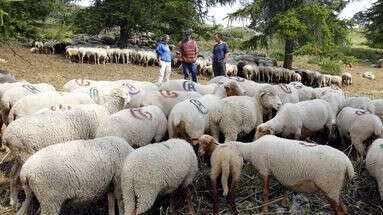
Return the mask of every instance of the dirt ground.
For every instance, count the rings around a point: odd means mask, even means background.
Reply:
[[[159,67],[145,67],[134,65],[109,64],[105,65],[96,65],[72,63],[62,55],[53,55],[31,54],[28,47],[16,42],[12,42],[13,49],[24,58],[31,63],[31,65],[18,57],[6,46],[0,46],[0,58],[5,59],[7,63],[0,62],[0,68],[6,68],[13,72],[17,79],[23,79],[33,83],[44,82],[53,84],[57,89],[61,89],[64,83],[72,79],[116,80],[125,79],[155,81]],[[345,204],[350,214],[383,214],[383,209],[379,201],[379,195],[376,189],[374,180],[368,176],[367,172],[364,168],[356,167],[357,176],[351,182],[347,182],[342,192]],[[237,192],[237,206],[241,214],[254,214],[259,213],[262,206],[262,182],[254,169],[249,165],[245,165]],[[372,98],[383,98],[383,69],[372,68],[364,65],[354,65],[352,69],[345,69],[353,74],[353,85],[343,88],[347,95],[366,95]],[[201,214],[207,214],[211,212],[208,177],[209,169],[203,162],[194,184],[194,207]],[[306,214],[332,214],[329,204],[320,194],[307,195],[308,202],[305,206]],[[8,206],[9,184],[8,180],[0,171],[0,215],[14,215],[16,210]],[[269,206],[271,211],[280,211],[266,214],[281,214],[285,211],[279,201],[283,194],[281,185],[275,182],[271,182],[270,199],[273,203]],[[220,214],[230,214],[226,199],[219,193],[219,202]],[[74,212],[63,214],[107,214],[106,210],[91,210],[85,209],[85,213],[79,209]],[[294,67],[310,69],[316,69],[315,66],[306,64],[304,58],[297,58]],[[368,80],[361,77],[362,72],[370,71],[375,73],[376,80]],[[182,214],[186,213],[181,196],[176,202],[178,212]],[[161,209],[161,202],[156,211],[147,214],[166,214]],[[181,74],[173,73],[171,79],[183,78]],[[206,83],[207,79],[203,77],[198,77],[202,83]],[[297,194],[289,193],[290,200]]]

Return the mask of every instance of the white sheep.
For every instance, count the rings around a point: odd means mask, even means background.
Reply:
[[[307,193],[320,192],[326,197],[336,214],[348,214],[341,198],[341,191],[346,174],[350,180],[354,175],[354,169],[352,164],[348,157],[342,152],[332,147],[300,141],[285,139],[270,135],[267,135],[251,143],[234,143],[239,150],[245,161],[251,162],[263,177],[263,200],[263,212],[268,211],[269,189],[270,178],[272,177],[282,184],[283,186],[296,192],[303,192]]]
[[[41,214],[59,215],[61,207],[68,200],[78,202],[87,202],[96,200],[101,198],[107,194],[109,206],[109,215],[115,214],[114,202],[117,198],[120,214],[123,214],[123,208],[121,187],[120,183],[121,179],[121,169],[125,159],[134,149],[126,142],[122,139],[117,137],[104,137],[91,140],[77,140],[49,146],[33,154],[24,164],[20,173],[20,180],[26,195],[26,198],[22,206],[17,213],[17,215],[26,215],[34,194],[41,205]]]
[[[210,113],[210,131],[213,137],[218,140],[220,130],[225,135],[225,142],[230,141],[235,141],[240,136],[248,134],[260,124],[263,122],[263,115],[266,110],[271,109],[279,110],[282,104],[280,99],[271,86],[265,86],[259,90],[258,94],[254,97],[242,96],[228,97],[221,100],[214,106]]]
[[[243,94],[242,90],[235,81],[230,81],[232,82],[222,83],[217,85],[214,94],[208,94],[196,99],[189,99],[179,103],[175,105],[170,113],[168,123],[169,138],[182,138],[186,140],[191,143],[196,144],[199,137],[203,135],[209,128],[210,114],[212,109],[217,105],[219,100],[225,97],[230,96],[238,96]]]
[[[9,124],[9,125],[5,130],[2,139],[2,148],[7,147],[16,160],[14,167],[15,171],[11,176],[11,205],[15,205],[17,202],[18,176],[21,166],[30,155],[47,146],[67,141],[78,139],[90,139],[94,138],[99,124],[109,115],[109,113],[100,111],[90,111],[70,110],[68,111],[56,111],[47,113],[35,114],[23,117]]]
[[[352,74],[347,72],[348,73],[343,73],[342,76],[342,84],[348,86],[346,85],[351,85],[352,83]]]
[[[256,96],[261,88],[265,86],[272,86],[268,84],[259,83],[239,77],[231,77],[219,76],[212,79],[207,83],[210,84],[223,82],[224,83],[231,81],[236,81],[239,86],[241,87],[244,92],[244,95],[251,96],[251,97]]]
[[[383,138],[383,125],[379,117],[371,113],[367,110],[351,108],[352,107],[344,107],[340,112],[337,117],[336,121],[339,133],[343,146],[345,146],[345,142],[344,138],[347,137],[351,138],[352,145],[354,146],[358,153],[358,162],[366,155],[365,148],[363,141],[374,135],[380,138]]]
[[[366,158],[366,167],[370,175],[376,179],[378,186],[380,195],[380,199],[383,200],[383,148],[383,139],[376,139],[371,145],[368,150]]]
[[[299,94],[297,90],[293,87],[289,85],[285,84],[279,84],[277,85],[273,85],[273,87],[278,96],[281,100],[282,104],[291,103],[296,103],[300,101],[299,98]]]
[[[113,84],[113,82],[111,81],[98,81],[86,79],[72,79],[64,84],[63,87],[63,91],[66,92],[71,92],[77,89],[86,87],[103,86],[107,86]]]
[[[326,128],[329,130],[329,134],[328,139],[332,139],[334,133],[335,119],[336,116],[331,108],[330,104],[324,100],[318,99],[313,100],[305,101],[293,104],[289,103],[282,106],[282,107],[274,118],[258,126],[256,130],[256,139],[268,134],[282,134],[283,137],[287,137],[294,134],[294,139],[299,140],[303,136],[309,136],[310,133],[322,130],[322,129]]]
[[[375,99],[377,100],[372,100],[373,105],[374,103],[375,109],[375,113],[382,121],[383,123],[383,99]]]
[[[158,195],[170,194],[171,199],[173,199],[173,193],[178,187],[186,188],[186,199],[190,214],[195,214],[192,204],[192,195],[189,185],[191,185],[198,170],[198,163],[197,158],[191,145],[185,141],[180,139],[171,139],[167,141],[155,144],[151,144],[137,149],[129,154],[124,163],[121,175],[121,186],[125,210],[125,214],[141,214],[149,210],[153,205]]]
[[[187,99],[193,99],[201,97],[201,94],[198,93],[193,91],[176,91],[161,90],[157,91],[153,91],[146,95],[146,96],[142,102],[143,106],[154,105],[159,107],[164,113],[166,117],[168,117],[173,107],[177,104]]]
[[[349,107],[361,109],[370,111],[371,113],[375,114],[375,109],[376,109],[374,104],[370,98],[365,96],[363,97],[352,97],[346,98],[346,100],[344,103],[344,107]]]
[[[17,101],[15,105],[11,109],[9,112],[8,121],[10,123],[18,118],[34,113],[41,109],[48,108],[61,104],[66,105],[72,106],[82,104],[93,104],[94,102],[92,98],[86,94],[80,93],[65,93],[53,91],[48,92],[43,92],[38,94],[34,94],[26,97],[24,97]]]
[[[319,97],[319,99],[321,99],[327,101],[330,105],[335,115],[337,115],[342,109],[346,100],[345,101],[345,96],[337,92],[331,91],[330,91],[325,94]]]
[[[200,93],[201,95],[212,94],[215,88],[216,84],[210,84],[206,85],[195,83],[189,80],[169,80],[169,81],[162,83],[159,87],[160,90],[177,91],[194,91]]]
[[[331,76],[331,84],[333,84],[339,87],[340,89],[342,86],[342,77],[340,76]]]
[[[123,110],[111,115],[101,123],[97,131],[96,137],[111,136],[116,136],[120,137],[124,139],[134,148],[141,147],[151,143],[152,141],[157,142],[161,141],[165,134],[167,130],[167,121],[166,117],[160,108],[156,106],[152,105],[139,108],[132,108]]]
[[[315,97],[314,89],[311,87],[303,85],[301,82],[290,82],[289,85],[297,91],[299,97],[299,101],[303,101],[310,100],[314,99]]]
[[[76,47],[67,47],[65,53],[66,58],[69,58],[72,62],[76,56],[78,59],[79,53],[79,49]]]
[[[231,77],[232,76],[237,76],[238,70],[237,65],[235,65],[227,63],[226,66],[226,75]]]

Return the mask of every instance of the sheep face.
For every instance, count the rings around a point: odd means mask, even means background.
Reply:
[[[218,145],[218,144],[214,137],[207,135],[203,135],[198,139],[198,143],[199,147],[198,150],[198,154],[200,157],[204,155],[208,149],[209,150],[211,147],[211,145]]]
[[[256,130],[255,139],[256,140],[262,137],[262,136],[269,135],[273,135],[274,133],[274,129],[269,125],[264,125],[262,124],[258,126]]]
[[[224,86],[227,96],[240,96],[244,94],[243,91],[235,81],[231,81],[231,82],[225,84]]]
[[[272,108],[278,111],[281,108],[282,104],[282,103],[278,95],[274,92],[270,90],[261,90],[260,95],[262,105],[266,108]]]
[[[114,91],[110,94],[115,97],[119,97],[124,100],[124,104],[125,108],[131,101],[131,98],[128,87],[124,86],[121,87],[113,90]]]

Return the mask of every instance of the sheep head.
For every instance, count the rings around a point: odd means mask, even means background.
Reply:
[[[227,96],[240,96],[244,94],[243,91],[237,83],[238,82],[232,81],[230,81],[228,82],[223,85],[225,89]]]
[[[282,103],[279,97],[276,93],[276,92],[272,86],[265,86],[261,88],[258,94],[258,95],[261,100],[262,105],[267,108],[272,108],[278,111],[281,108],[282,104]]]
[[[207,135],[202,135],[198,140],[198,146],[199,144],[198,152],[199,156],[203,156],[205,154],[207,150],[208,150],[211,154],[213,150],[214,151],[216,145],[218,145],[218,143],[215,139],[214,137]]]
[[[129,92],[129,88],[125,86],[121,86],[121,87],[116,88],[111,91],[111,96],[116,98],[116,97],[124,100],[124,107],[126,107],[131,101],[131,97]]]
[[[273,135],[274,133],[274,128],[273,130],[272,126],[264,124],[260,124],[262,125],[257,126],[256,130],[255,139],[256,140],[262,137],[262,136],[269,135]]]

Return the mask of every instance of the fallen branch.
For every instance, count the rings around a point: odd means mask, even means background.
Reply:
[[[20,55],[16,53],[16,52],[11,46],[9,42],[10,41],[5,41],[5,45],[6,43],[7,45],[11,51],[12,51],[14,56],[17,56],[26,62],[30,65],[32,65],[31,62],[26,59]]]

